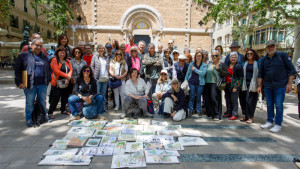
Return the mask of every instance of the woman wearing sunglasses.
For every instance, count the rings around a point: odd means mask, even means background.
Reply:
[[[128,71],[128,67],[123,57],[124,57],[122,51],[117,49],[112,60],[110,63],[110,68],[109,72],[113,79],[121,79],[122,84],[121,86],[114,89],[113,90],[114,94],[114,98],[116,106],[114,110],[116,111],[119,110],[120,104],[119,96],[121,96],[121,103],[123,106],[123,102],[125,98],[125,84],[126,76]]]
[[[97,94],[97,82],[93,77],[93,73],[91,67],[87,65],[84,65],[81,70],[79,76],[76,81],[74,89],[74,95],[70,96],[68,99],[70,106],[71,111],[73,116],[70,120],[70,121],[74,120],[78,120],[80,119],[79,112],[78,107],[77,109],[76,103],[84,102],[88,105],[92,103],[93,99],[96,103],[97,107],[97,111],[95,112],[89,112],[88,114],[84,113],[85,118],[89,119],[93,119],[97,118],[101,120],[106,120],[103,116],[103,103],[104,97],[101,95]]]
[[[221,92],[218,88],[217,83],[223,78],[228,76],[228,67],[224,64],[220,62],[220,54],[218,51],[214,50],[212,53],[212,62],[209,63],[207,68],[206,79],[205,77],[206,87],[205,92],[208,92],[204,95],[206,95],[206,106],[207,108],[206,113],[208,117],[212,117],[213,121],[217,121],[221,120],[222,112],[222,107]]]
[[[131,70],[131,68],[136,68],[138,71],[141,78],[145,77],[144,76],[144,68],[142,62],[138,56],[138,48],[135,46],[134,46],[130,48],[130,57],[127,58],[128,71],[129,70]]]
[[[254,123],[254,115],[258,98],[257,87],[258,66],[258,62],[257,62],[259,57],[255,50],[251,49],[246,50],[245,64],[243,68],[244,76],[243,84],[242,85],[242,89],[241,93],[243,97],[240,98],[244,100],[245,105],[241,105],[243,115],[245,115],[246,116],[240,119],[240,120],[249,124]]]
[[[167,70],[161,70],[160,74],[160,78],[158,80],[157,85],[156,83],[155,93],[153,93],[152,97],[154,105],[155,111],[155,112],[159,109],[160,105],[159,106],[159,101],[162,97],[162,95],[166,93],[171,87],[171,80],[170,80],[168,75]]]
[[[189,109],[189,113],[190,115],[193,111],[195,99],[196,97],[196,111],[198,115],[201,119],[202,115],[201,108],[201,96],[203,92],[205,83],[205,76],[207,69],[207,65],[204,63],[202,63],[203,58],[203,54],[201,52],[197,52],[194,57],[195,62],[190,63],[189,66],[187,73],[185,77],[185,80],[188,81],[190,90],[189,93],[189,103],[188,105]]]

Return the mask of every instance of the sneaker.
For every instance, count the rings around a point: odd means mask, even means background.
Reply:
[[[261,128],[264,129],[271,127],[273,124],[269,122],[267,122],[263,125],[261,125]]]
[[[116,106],[114,109],[114,111],[118,111],[119,110],[119,106]]]
[[[274,128],[273,126],[270,130],[270,132],[276,133],[281,131],[281,126],[276,124],[275,123]]]
[[[120,119],[122,119],[126,117],[126,113],[124,112],[123,112],[120,117]]]
[[[33,125],[33,124],[32,120],[27,120],[26,123],[27,127],[32,127]]]
[[[169,113],[164,113],[164,118],[168,118],[171,117]]]
[[[233,115],[229,114],[224,114],[223,118],[224,117],[231,117]]]
[[[222,119],[217,118],[213,118],[213,121],[220,121]]]

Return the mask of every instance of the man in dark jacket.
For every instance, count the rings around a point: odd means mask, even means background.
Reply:
[[[151,86],[151,90],[149,92],[149,98],[153,99],[152,98],[152,94],[155,93],[155,90],[158,78],[160,77],[160,73],[162,69],[162,59],[161,55],[156,52],[155,51],[155,45],[152,43],[150,43],[148,48],[149,52],[150,53],[145,54],[143,59],[140,58],[142,61],[145,67],[145,72],[146,82],[150,82]]]
[[[240,47],[237,42],[233,42],[229,48],[230,48],[231,52],[237,52],[238,54],[238,58],[237,63],[241,64],[243,67],[244,63],[244,57],[245,57],[244,55],[239,53],[238,51]],[[230,54],[228,54],[225,59],[225,63],[228,67],[230,64]]]
[[[172,78],[177,78],[180,83],[183,83],[185,79],[185,76],[187,72],[189,64],[187,63],[186,62],[186,57],[185,55],[181,55],[178,57],[179,61],[179,62],[174,63],[175,71],[174,75],[176,76]]]
[[[166,93],[161,97],[164,99],[165,99],[164,108],[164,110],[165,118],[172,117],[174,121],[180,121],[186,118],[187,106],[187,105],[184,92],[179,86],[179,82],[175,77],[172,81],[172,88]]]
[[[275,126],[270,129],[271,132],[278,132],[281,130],[281,126],[283,119],[283,104],[285,96],[285,92],[289,93],[292,89],[292,85],[295,73],[296,73],[293,65],[290,58],[287,53],[276,51],[276,42],[273,40],[271,40],[266,43],[266,47],[267,55],[261,60],[261,64],[258,76],[258,86],[257,90],[259,94],[261,91],[262,81],[264,84],[264,90],[266,98],[267,104],[267,112],[268,116],[267,121],[264,125],[261,125],[261,128],[265,129],[273,126],[274,116],[275,112],[274,111],[274,104],[276,108]]]
[[[35,96],[37,97],[37,101],[41,104],[46,112],[46,100],[47,86],[51,79],[51,70],[50,65],[48,59],[41,50],[43,46],[43,41],[40,39],[34,39],[31,44],[31,50],[20,54],[16,60],[15,75],[15,83],[19,88],[24,90],[24,93],[26,97],[26,105],[25,109],[26,117],[26,124],[29,128],[33,125],[32,118],[32,114],[34,107]],[[27,70],[27,84],[23,84],[22,75]],[[46,122],[48,119],[46,114],[46,116]]]

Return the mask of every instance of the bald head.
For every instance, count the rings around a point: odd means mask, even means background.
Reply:
[[[33,40],[34,39],[40,39],[42,37],[37,33],[33,33],[31,39],[32,42]]]

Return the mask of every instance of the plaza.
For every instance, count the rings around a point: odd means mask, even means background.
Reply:
[[[157,165],[147,165],[147,168],[194,169],[202,168],[243,169],[249,168],[272,169],[295,169],[297,168],[292,161],[294,157],[300,158],[299,133],[299,129],[300,125],[297,116],[297,97],[295,93],[286,94],[284,105],[284,119],[282,131],[274,134],[266,130],[261,129],[260,125],[264,123],[266,119],[266,107],[264,103],[263,109],[257,108],[255,115],[255,123],[248,125],[239,121],[231,121],[224,118],[220,121],[216,122],[206,118],[191,117],[181,122],[174,122],[169,119],[166,120],[171,124],[181,124],[183,128],[188,128],[200,131],[204,139],[209,145],[205,146],[191,147],[185,147],[185,150],[180,152],[181,156],[179,164]],[[23,91],[16,88],[13,83],[13,71],[1,71],[0,86],[0,102],[1,106],[0,135],[0,169],[7,169],[60,168],[58,169],[69,168],[111,168],[112,156],[104,157],[94,157],[90,166],[37,166],[42,158],[42,154],[46,152],[55,140],[63,138],[71,127],[67,126],[69,117],[65,115],[60,115],[58,111],[54,114],[59,114],[53,122],[42,125],[36,128],[27,128],[24,124],[24,117],[25,97]],[[120,111],[109,110],[107,122],[113,119],[119,119]],[[164,120],[155,117],[154,120]],[[223,111],[225,104],[223,100]]]

